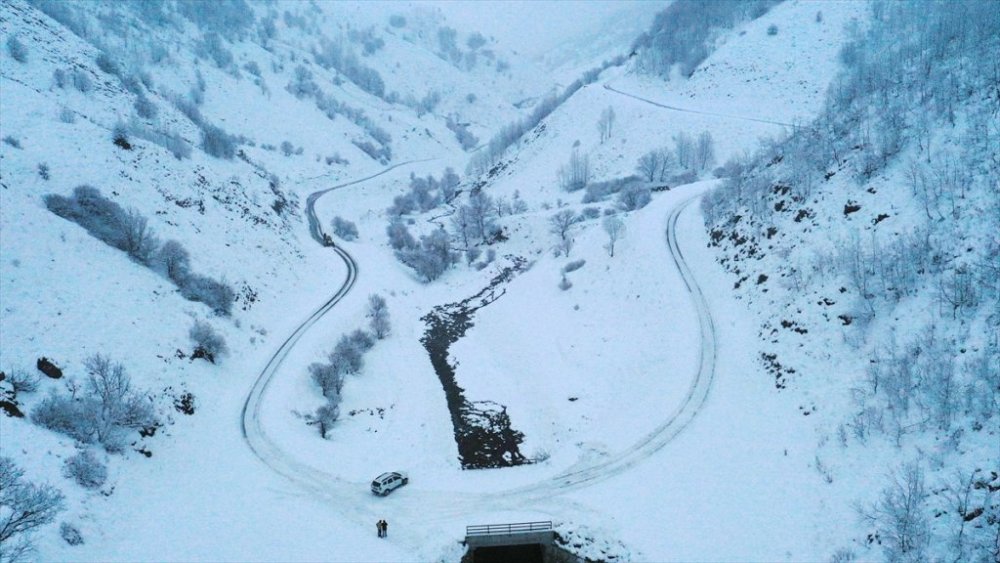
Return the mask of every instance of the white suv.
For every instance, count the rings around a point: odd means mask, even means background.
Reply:
[[[380,475],[373,480],[371,486],[372,493],[382,496],[388,495],[392,491],[408,483],[408,475],[404,472],[388,472]]]

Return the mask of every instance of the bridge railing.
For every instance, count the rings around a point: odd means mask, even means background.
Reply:
[[[501,535],[511,535],[525,533],[552,531],[552,521],[539,521],[537,522],[532,522],[501,524],[477,525],[466,526],[466,537]]]

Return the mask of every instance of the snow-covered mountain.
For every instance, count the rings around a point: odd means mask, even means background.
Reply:
[[[526,8],[524,29],[498,29],[505,5],[442,5],[431,2],[72,2],[5,0],[0,7],[0,427],[0,560],[222,560],[459,561],[466,524],[552,520],[561,549],[586,560],[989,560],[1000,537],[997,321],[997,92],[989,61],[1000,28],[988,2],[928,7],[929,32],[913,5],[834,1],[677,2],[591,6],[575,21],[556,4]],[[405,470],[409,483],[383,499],[369,492],[372,477]],[[537,58],[529,30],[548,27],[569,39]],[[370,531],[380,518],[391,523],[385,540]]]

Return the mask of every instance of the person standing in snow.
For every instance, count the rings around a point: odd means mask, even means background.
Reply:
[[[382,520],[380,520],[376,522],[377,533],[378,537],[382,538]]]
[[[382,536],[383,538],[387,537],[387,529],[388,525],[387,521],[383,520],[382,521]]]

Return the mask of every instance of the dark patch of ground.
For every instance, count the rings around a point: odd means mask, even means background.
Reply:
[[[421,318],[428,326],[421,341],[442,384],[451,416],[462,469],[498,468],[531,463],[518,449],[525,435],[513,428],[505,406],[489,400],[471,401],[465,397],[465,390],[457,384],[455,368],[448,360],[450,346],[464,336],[468,329],[473,326],[472,319],[476,311],[492,303],[504,295],[505,290],[500,288],[525,268],[526,260],[520,257],[507,257],[511,262],[478,293],[459,302],[438,306]]]

